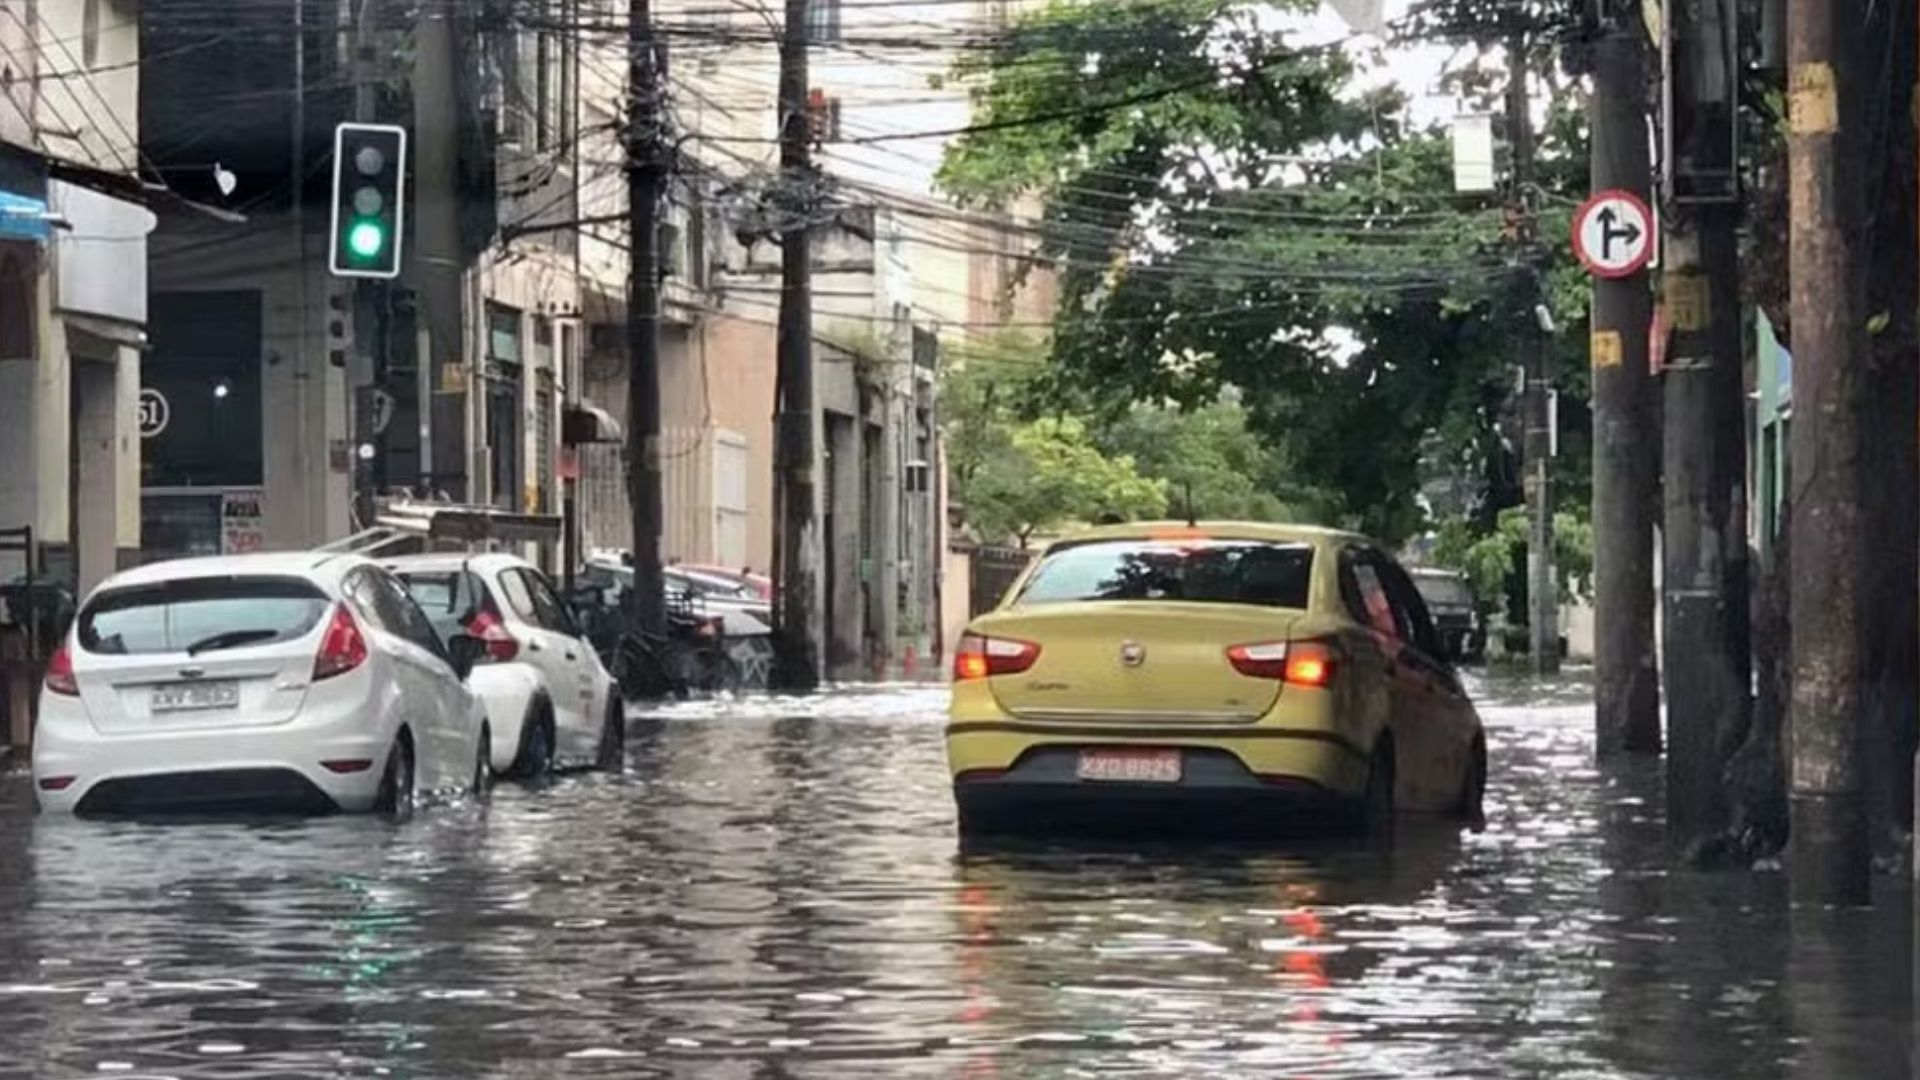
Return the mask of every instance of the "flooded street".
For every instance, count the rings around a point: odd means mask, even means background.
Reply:
[[[1487,830],[1406,829],[1392,852],[1157,849],[958,853],[941,744],[943,690],[886,688],[804,702],[682,706],[638,725],[627,776],[573,776],[538,794],[502,786],[488,803],[435,808],[402,828],[367,819],[157,826],[35,820],[22,775],[0,784],[0,1074],[10,1076],[1019,1077],[1907,1077],[1910,1036],[1908,896],[1891,882],[1873,911],[1789,912],[1783,875],[1670,875],[1660,846],[1658,766],[1602,775],[1591,765],[1589,688],[1572,681],[1536,694],[1516,685],[1478,686],[1494,755]]]

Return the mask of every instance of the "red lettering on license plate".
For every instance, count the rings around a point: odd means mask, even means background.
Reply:
[[[1080,752],[1077,774],[1081,780],[1105,782],[1178,783],[1182,776],[1182,758],[1179,750],[1088,749]]]

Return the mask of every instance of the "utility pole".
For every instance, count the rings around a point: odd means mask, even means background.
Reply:
[[[777,679],[783,689],[802,692],[814,690],[820,678],[818,587],[818,517],[815,488],[815,451],[809,233],[815,179],[808,148],[812,137],[808,101],[809,0],[786,0],[778,91],[782,207],[785,230],[782,239],[782,287],[777,329],[777,404],[775,462],[775,505],[778,509],[776,552],[776,618],[780,649]]]
[[[422,485],[429,491],[447,491],[457,499],[468,498],[476,485],[469,485],[467,394],[476,374],[465,365],[464,274],[460,234],[458,181],[460,102],[453,4],[417,5],[412,81],[414,182],[410,276],[417,295],[417,362],[422,368]]]
[[[1591,371],[1593,414],[1593,506],[1595,607],[1596,745],[1598,756],[1658,753],[1661,747],[1655,619],[1654,536],[1659,495],[1656,390],[1648,358],[1652,300],[1646,273],[1622,279],[1595,277],[1591,310]],[[1592,191],[1627,190],[1651,205],[1651,168],[1646,117],[1645,45],[1637,6],[1603,2],[1594,55],[1594,91],[1589,100]]]
[[[1530,653],[1535,674],[1557,673],[1560,664],[1557,583],[1554,567],[1553,502],[1551,489],[1552,391],[1546,348],[1533,310],[1524,312],[1519,333],[1523,369],[1524,483],[1530,523],[1528,557]],[[1537,235],[1531,197],[1534,167],[1534,151],[1528,87],[1527,35],[1518,29],[1509,35],[1507,46],[1509,73],[1506,102],[1508,131],[1512,152],[1512,200],[1520,262],[1529,282],[1529,300],[1536,304],[1543,301],[1535,259]]]
[[[1671,340],[1663,373],[1663,537],[1667,703],[1667,812],[1670,837],[1683,849],[1724,831],[1730,817],[1724,766],[1745,739],[1751,715],[1745,481],[1745,408],[1737,246],[1738,188],[1732,148],[1736,70],[1732,29],[1718,0],[1690,0],[1671,8],[1669,206],[1663,286]]]
[[[1794,490],[1790,517],[1792,638],[1789,736],[1792,892],[1798,900],[1827,903],[1864,903],[1870,899],[1870,849],[1863,791],[1861,670],[1865,649],[1860,581],[1874,554],[1864,536],[1859,501],[1864,346],[1854,286],[1860,282],[1854,240],[1865,163],[1845,161],[1848,113],[1840,85],[1857,53],[1860,18],[1854,5],[1832,0],[1796,0],[1788,5],[1790,219],[1795,418],[1790,435]]]
[[[659,340],[660,301],[659,214],[665,182],[662,95],[649,0],[629,0],[626,156],[629,230],[628,341],[630,355],[627,402],[627,471],[634,581],[628,600],[637,628],[645,634],[659,636],[666,631],[665,593],[660,544],[664,512],[658,445],[660,425],[660,363]]]

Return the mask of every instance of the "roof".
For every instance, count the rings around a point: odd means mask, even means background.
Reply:
[[[308,576],[324,565],[344,557],[336,553],[301,551],[291,552],[199,557],[156,562],[128,570],[109,578],[102,588],[138,585],[188,578],[240,575],[257,576]],[[359,560],[351,560],[340,565],[352,565]]]
[[[472,554],[460,552],[438,552],[376,559],[380,564],[397,572],[409,570],[424,571],[454,571],[465,565],[483,571],[518,567],[531,568],[531,564],[519,556],[503,552],[488,552]]]
[[[1105,540],[1201,537],[1219,539],[1238,539],[1317,544],[1342,541],[1367,543],[1366,537],[1349,531],[1314,525],[1228,521],[1154,521],[1101,526],[1059,538],[1051,546]]]

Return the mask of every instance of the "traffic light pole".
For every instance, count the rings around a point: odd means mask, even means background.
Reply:
[[[1553,500],[1551,489],[1552,444],[1551,381],[1546,362],[1547,351],[1533,311],[1524,312],[1519,335],[1523,361],[1523,416],[1524,486],[1530,524],[1528,548],[1529,631],[1532,668],[1536,674],[1552,674],[1560,669],[1557,580],[1554,564]],[[1519,231],[1520,259],[1534,284],[1530,298],[1539,303],[1544,299],[1532,261],[1536,237],[1530,192],[1533,182],[1533,138],[1528,87],[1527,43],[1525,33],[1515,32],[1508,40],[1509,85],[1507,91],[1507,118],[1513,154],[1513,200]]]

